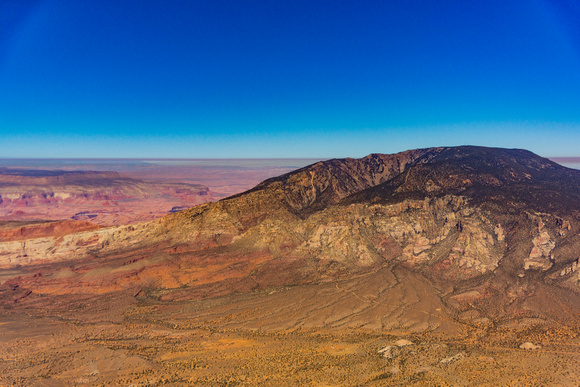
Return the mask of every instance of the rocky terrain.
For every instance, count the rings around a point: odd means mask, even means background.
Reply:
[[[105,228],[60,224],[8,224],[0,237],[0,340],[5,354],[0,353],[0,382],[18,384],[61,382],[78,383],[252,385],[466,385],[474,382],[485,385],[578,385],[578,369],[580,221],[580,171],[569,169],[527,151],[474,147],[443,147],[408,151],[397,154],[323,161],[263,182],[247,192],[162,217],[152,222]]]

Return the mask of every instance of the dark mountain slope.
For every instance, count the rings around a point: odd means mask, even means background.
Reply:
[[[560,215],[567,215],[580,210],[580,172],[567,168],[525,150],[463,146],[465,147],[446,148],[429,161],[415,164],[399,175],[384,183],[356,193],[344,199],[343,204],[366,202],[395,202],[410,198],[438,197],[444,195],[460,195],[473,199],[473,203],[490,206],[495,205],[498,210],[530,210],[556,212]]]
[[[349,195],[390,180],[402,173],[417,162],[426,162],[437,156],[445,148],[430,148],[406,151],[391,155],[379,154],[372,154],[360,159],[333,159],[316,163],[286,174],[266,180],[249,191],[224,199],[224,201],[262,194],[282,201],[296,211],[302,214],[310,214],[336,202]]]

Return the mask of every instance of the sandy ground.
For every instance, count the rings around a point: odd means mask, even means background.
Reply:
[[[225,308],[221,316],[214,314],[215,322],[199,317],[206,311],[224,304],[241,302],[235,296],[196,301],[166,303],[144,295],[136,297],[126,293],[111,293],[99,296],[30,297],[0,308],[0,385],[28,386],[85,385],[157,385],[256,386],[363,386],[405,385],[454,386],[483,385],[574,386],[580,384],[580,340],[578,330],[567,327],[512,329],[466,327],[454,334],[355,329],[304,328],[284,329],[230,329],[223,321],[244,318]],[[535,350],[523,350],[518,347],[526,340],[542,347]],[[388,346],[392,347],[387,354],[378,352]],[[401,346],[401,338],[413,344]],[[271,297],[267,292],[253,297]]]

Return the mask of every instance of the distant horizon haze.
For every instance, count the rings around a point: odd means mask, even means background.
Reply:
[[[137,168],[149,165],[164,166],[184,166],[206,168],[224,167],[243,168],[278,167],[295,168],[300,168],[317,162],[332,159],[323,157],[313,158],[232,158],[228,159],[212,158],[189,159],[185,158],[174,159],[170,158],[4,158],[0,157],[0,168],[26,168],[61,169],[71,165],[77,169],[82,169],[83,163],[88,166],[87,170],[92,169],[105,170],[109,167],[122,164],[124,168],[132,166]],[[564,166],[575,169],[580,169],[580,156],[568,157],[558,157],[542,156]]]

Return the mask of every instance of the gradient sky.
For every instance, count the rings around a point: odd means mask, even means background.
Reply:
[[[465,144],[525,148],[545,156],[580,156],[580,6],[576,0],[400,1],[171,0],[0,0],[0,157],[159,157],[163,158],[358,157],[374,152],[391,153],[413,148]]]

